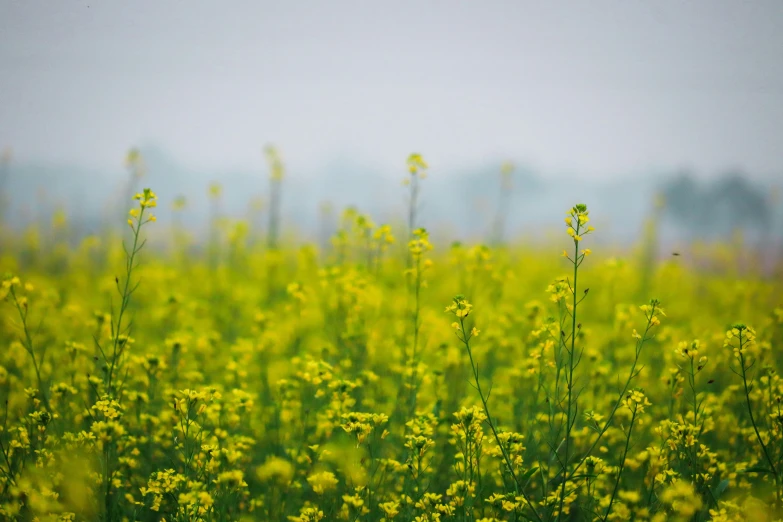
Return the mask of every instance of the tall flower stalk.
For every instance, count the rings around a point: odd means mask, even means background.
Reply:
[[[279,240],[281,192],[282,194],[282,182],[285,175],[285,168],[277,148],[269,144],[265,149],[265,153],[270,171],[269,178],[269,209],[267,239],[267,245],[269,249],[277,249]]]
[[[15,276],[7,275],[0,288],[0,296],[9,300],[13,305],[17,312],[19,318],[20,328],[22,330],[21,341],[23,347],[30,357],[32,362],[38,388],[40,394],[45,407],[50,408],[48,397],[49,393],[47,389],[47,385],[42,376],[42,369],[44,352],[36,353],[32,328],[29,321],[29,310],[30,306],[28,297],[19,293],[18,289],[24,288],[28,292],[33,290],[33,285],[26,283],[23,287],[19,278]]]
[[[418,219],[420,181],[426,178],[428,165],[421,155],[417,153],[411,153],[407,160],[409,175],[402,183],[408,188],[408,214],[407,218],[408,234],[408,241],[413,240],[415,231],[419,228]],[[412,262],[412,257],[408,256],[408,268]]]
[[[409,250],[412,266],[406,270],[409,286],[409,298],[411,302],[410,315],[412,330],[412,338],[409,358],[407,365],[410,375],[409,413],[414,415],[417,401],[419,355],[419,336],[421,324],[420,316],[421,308],[421,291],[424,285],[423,273],[432,266],[432,261],[424,257],[426,253],[432,249],[426,229],[421,228],[414,231],[413,237],[409,242]]]
[[[462,295],[457,295],[445,311],[453,314],[457,320],[451,324],[458,338],[464,346],[469,358],[473,380],[473,384],[481,401],[486,420],[501,453],[507,472],[511,475],[516,496],[521,495],[532,512],[533,518],[539,522],[543,520],[527,492],[526,483],[538,468],[532,468],[520,477],[514,470],[514,465],[507,449],[508,443],[503,442],[496,422],[492,417],[488,404],[489,392],[484,392],[481,385],[478,364],[475,359],[470,343],[471,339],[479,335],[480,331],[474,326],[468,331],[466,320],[473,310],[473,305]]]
[[[96,338],[96,345],[105,365],[104,378],[107,393],[111,396],[116,396],[116,381],[123,358],[130,343],[131,322],[126,317],[132,296],[138,288],[139,282],[133,282],[133,272],[137,265],[137,256],[144,246],[147,240],[141,240],[141,230],[148,223],[156,221],[156,217],[148,211],[157,206],[157,195],[146,187],[142,193],[137,193],[133,199],[138,202],[138,206],[131,209],[127,223],[132,232],[132,244],[129,250],[124,245],[126,257],[123,278],[115,277],[116,289],[120,297],[119,308],[116,313],[112,313],[111,324],[111,338],[110,345],[104,348]]]
[[[492,226],[491,237],[492,244],[496,246],[502,244],[504,240],[505,232],[512,192],[512,175],[514,171],[514,165],[510,162],[506,162],[501,166],[500,173],[500,177],[499,190],[497,202],[496,212]]]
[[[756,340],[756,334],[755,330],[742,323],[737,323],[726,333],[725,346],[732,348],[735,358],[739,364],[739,369],[732,369],[742,380],[744,397],[750,421],[757,441],[762,451],[764,464],[758,467],[756,471],[772,475],[775,486],[775,510],[779,511],[783,502],[783,486],[781,482],[780,459],[773,457],[773,448],[765,442],[759,427],[759,419],[756,418],[751,400],[751,394],[754,384],[749,372],[756,362],[750,352]]]
[[[561,335],[561,345],[570,342],[570,346],[567,346],[567,363],[564,374],[566,382],[566,410],[564,448],[564,456],[561,463],[564,479],[568,474],[568,468],[571,457],[572,446],[571,433],[576,419],[576,397],[574,393],[574,371],[580,357],[576,353],[576,342],[578,331],[582,326],[577,320],[578,315],[577,310],[580,303],[587,295],[586,290],[581,297],[578,294],[578,282],[579,268],[587,256],[591,253],[589,249],[579,250],[581,239],[595,229],[587,224],[589,220],[589,212],[585,204],[577,204],[570,210],[565,219],[567,234],[573,239],[573,258],[564,250],[563,255],[571,262],[573,269],[573,280],[570,286],[572,301],[566,308],[571,317],[571,330],[569,336]],[[558,519],[561,518],[566,495],[567,480],[563,480],[559,498]]]

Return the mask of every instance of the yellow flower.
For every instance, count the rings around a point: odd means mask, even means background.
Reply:
[[[446,307],[445,311],[453,313],[457,317],[461,319],[467,317],[470,313],[472,309],[473,305],[468,302],[463,296],[456,296],[454,299],[452,304]]]
[[[307,482],[311,484],[314,492],[320,495],[330,490],[335,489],[338,483],[338,480],[332,472],[325,471],[311,475],[307,478]]]
[[[408,156],[407,162],[409,169],[411,173],[416,173],[420,169],[425,170],[428,168],[428,164],[424,160],[421,154],[417,153],[413,153]]]
[[[279,457],[272,456],[267,458],[266,462],[261,466],[258,467],[256,472],[258,477],[263,481],[275,480],[283,484],[288,484],[293,476],[294,474],[294,466],[288,461]]]
[[[399,512],[400,505],[399,502],[390,501],[388,502],[380,503],[379,506],[383,511],[385,515],[388,519],[393,519]]]

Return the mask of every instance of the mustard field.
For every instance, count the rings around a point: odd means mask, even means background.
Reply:
[[[248,225],[214,227],[208,241],[197,244],[183,228],[154,218],[159,206],[174,199],[145,188],[127,200],[127,223],[119,221],[114,232],[84,237],[75,243],[62,240],[68,216],[21,231],[2,230],[0,342],[0,516],[3,520],[120,521],[598,521],[627,520],[677,521],[780,520],[783,515],[783,384],[778,371],[783,358],[783,282],[739,263],[741,252],[731,241],[657,256],[652,232],[624,252],[604,252],[590,217],[602,210],[577,203],[563,209],[560,235],[547,244],[452,244],[427,232],[417,213],[419,193],[426,192],[427,163],[412,154],[403,193],[408,195],[407,227],[375,224],[372,216],[349,208],[327,248],[297,243],[284,236],[278,201],[285,187],[282,161],[270,150],[269,220],[262,239],[252,239]]]

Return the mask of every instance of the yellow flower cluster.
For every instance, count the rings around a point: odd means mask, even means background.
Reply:
[[[151,214],[144,216],[145,210],[157,207],[157,195],[148,188],[141,193],[137,193],[134,197],[134,200],[138,201],[138,208],[132,208],[129,212],[130,217],[127,221],[128,224],[135,233],[144,223],[156,221],[156,216]]]
[[[415,176],[418,175],[423,178],[425,174],[425,171],[429,168],[428,164],[424,160],[421,154],[417,153],[413,153],[408,156],[407,163],[410,174]]]
[[[587,225],[590,222],[589,213],[585,204],[577,204],[569,211],[565,219],[566,229],[567,234],[577,243],[582,240],[583,236],[587,235],[595,230],[593,226]],[[589,250],[584,253],[589,254]]]

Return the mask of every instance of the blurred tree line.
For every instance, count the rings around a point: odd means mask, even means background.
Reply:
[[[675,225],[689,241],[696,238],[709,239],[725,238],[736,231],[752,234],[762,240],[771,239],[777,228],[774,218],[777,202],[770,191],[753,183],[745,173],[735,169],[716,179],[708,181],[699,181],[690,171],[683,171],[662,186],[662,191],[665,201],[663,215]]]

